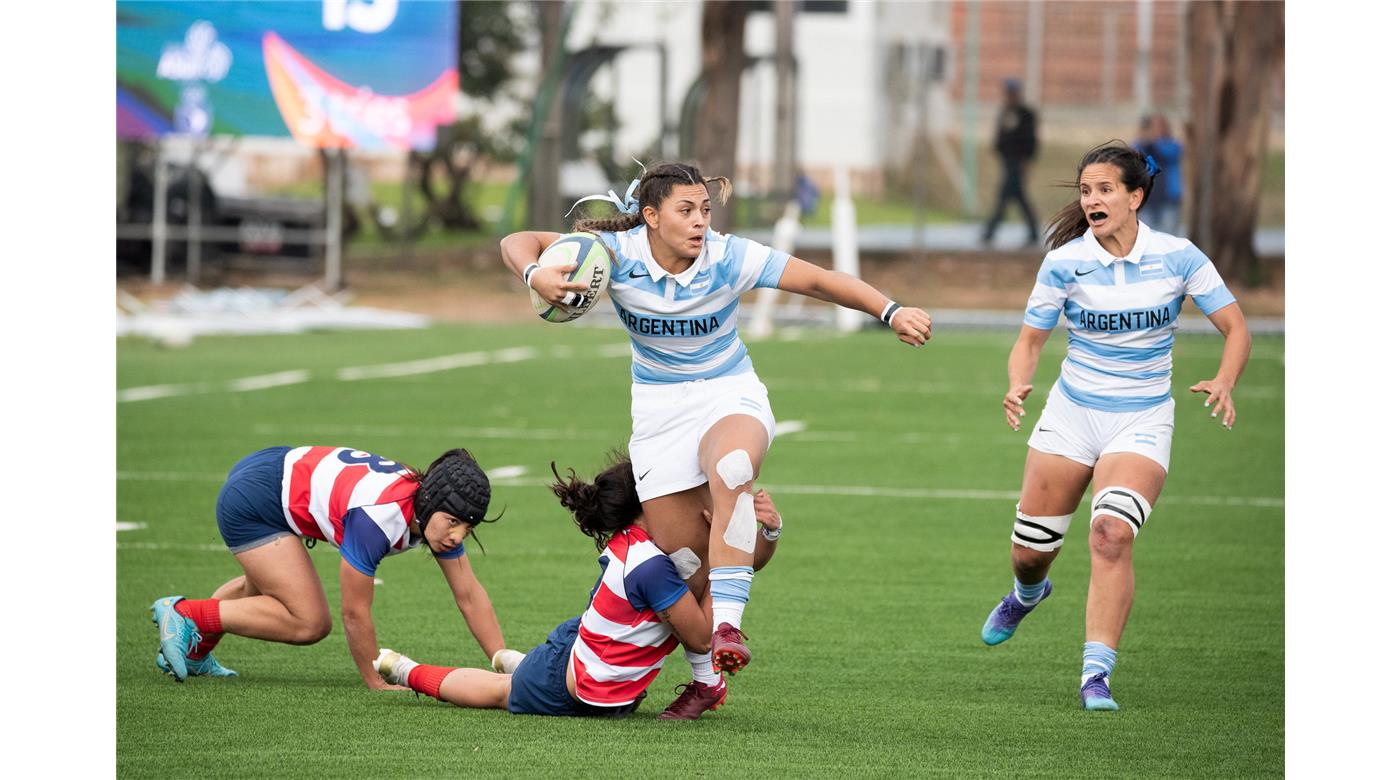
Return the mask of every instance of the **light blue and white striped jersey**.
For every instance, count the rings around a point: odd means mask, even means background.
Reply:
[[[1070,400],[1084,407],[1111,412],[1134,411],[1152,407],[1171,399],[1171,350],[1178,317],[1186,294],[1207,316],[1235,301],[1211,261],[1191,241],[1152,230],[1141,222],[1136,241],[1127,258],[1114,258],[1087,229],[1084,235],[1048,253],[1043,263],[1026,309],[1024,324],[1043,330],[1053,330],[1062,312],[1068,324],[1068,353],[1062,364],[1058,385]]]
[[[627,231],[600,233],[600,238],[616,258],[607,292],[632,342],[632,378],[635,383],[651,384],[670,383],[741,374],[752,370],[752,363],[737,331],[737,309],[740,295],[756,287],[776,287],[790,256],[748,239],[707,231],[701,255],[681,275],[668,274],[653,258],[646,235],[645,224]]]

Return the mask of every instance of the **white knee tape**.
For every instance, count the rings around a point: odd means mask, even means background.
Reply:
[[[735,449],[720,459],[716,465],[717,472],[728,488],[732,490],[751,481],[754,477],[753,467],[747,452],[741,449]]]
[[[699,558],[691,548],[684,547],[669,555],[681,579],[686,581],[699,569],[701,562]]]
[[[746,553],[752,554],[755,548],[757,529],[756,513],[754,507],[753,495],[741,492],[737,498],[736,505],[723,535],[724,541],[729,545]]]
[[[1118,518],[1129,524],[1135,537],[1148,519],[1152,509],[1151,504],[1139,493],[1129,488],[1118,486],[1109,486],[1096,493],[1091,502],[1091,524],[1102,516],[1109,516]]]
[[[1021,512],[1018,504],[1016,510],[1016,518],[1011,539],[1016,544],[1043,552],[1051,552],[1061,546],[1072,519],[1072,515],[1052,516],[1030,516]]]

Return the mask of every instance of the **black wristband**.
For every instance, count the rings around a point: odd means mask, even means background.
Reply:
[[[881,322],[886,325],[890,325],[895,314],[904,307],[892,300],[886,306],[880,316]]]

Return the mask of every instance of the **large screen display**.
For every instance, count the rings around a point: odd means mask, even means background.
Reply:
[[[279,2],[241,0],[237,2],[117,2],[117,129],[119,138],[143,138],[168,134],[290,136],[311,147],[370,149],[425,149],[433,146],[436,126],[453,120],[453,101],[457,88],[457,8],[452,2],[400,2],[396,0],[334,0]]]

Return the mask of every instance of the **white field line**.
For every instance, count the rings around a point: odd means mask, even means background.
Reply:
[[[998,393],[1004,393],[1005,388],[999,385],[975,386],[951,383],[887,382],[875,378],[835,381],[787,380],[783,379],[763,380],[770,391],[785,391],[836,393],[870,393],[928,395],[984,396],[999,397]],[[1232,394],[1235,398],[1258,399],[1275,399],[1284,397],[1282,387],[1236,387]],[[1184,397],[1205,397],[1187,393]]]
[[[777,495],[792,494],[842,495],[937,500],[945,499],[962,500],[976,500],[1015,501],[1020,497],[1019,491],[902,488],[826,485],[791,485],[770,484],[761,486]],[[1182,503],[1215,506],[1245,506],[1269,508],[1284,508],[1284,499],[1269,497],[1211,496],[1186,496],[1174,495],[1169,492],[1159,498],[1158,503]],[[1086,494],[1084,501],[1090,497]]]
[[[228,392],[242,392],[303,383],[310,380],[310,372],[305,370],[294,370],[235,379],[224,382],[207,382],[184,384],[171,384],[129,388],[117,391],[117,402],[128,402],[223,391]]]
[[[272,374],[232,380],[226,385],[230,391],[238,392],[256,390],[302,383],[309,381],[310,377],[310,372],[306,370],[291,370]]]
[[[515,347],[489,352],[470,352],[397,363],[343,368],[337,371],[337,378],[343,381],[352,381],[418,375],[496,363],[509,363],[533,359],[539,355],[539,351],[531,347]]]
[[[116,476],[118,480],[133,481],[211,482],[223,482],[228,475],[210,472],[203,473],[189,472],[155,472],[119,471]],[[493,480],[507,480],[520,478],[529,471],[525,466],[512,465],[486,470],[486,475]],[[133,525],[139,528],[145,528],[144,524],[118,523],[118,530],[131,530],[120,527],[124,525]]]
[[[319,436],[349,437],[362,435],[367,436],[413,437],[428,434],[445,437],[554,441],[577,439],[618,440],[625,443],[628,437],[625,432],[585,429],[534,429],[499,427],[436,427],[315,425],[277,426],[267,424],[256,424],[251,428],[257,435],[286,437],[288,429],[299,435],[308,433]]]
[[[541,357],[541,351],[533,347],[511,347],[494,351],[461,353],[419,360],[396,363],[342,368],[335,373],[340,381],[392,378],[433,373],[483,365],[519,362]],[[206,382],[141,386],[117,390],[117,402],[129,402],[216,392],[242,392],[309,382],[312,376],[308,370],[290,370],[271,374],[234,379],[223,382]],[[598,358],[631,357],[630,343],[603,345],[595,351]],[[549,352],[549,358],[566,359],[575,357],[575,351],[567,347],[554,347]]]
[[[792,434],[797,434],[803,432],[807,427],[805,421],[798,420],[776,421],[774,437]]]
[[[176,550],[195,551],[228,553],[228,548],[220,544],[181,544],[157,542],[121,542],[116,545],[118,550]]]
[[[1014,502],[1019,499],[1019,491],[1009,490],[951,489],[824,485],[762,484],[763,488],[777,494],[838,495],[924,500],[981,500],[1005,502]],[[1221,496],[1184,496],[1167,492],[1157,502],[1176,503],[1206,506],[1240,506],[1283,509],[1285,505],[1284,499],[1275,497]],[[119,480],[143,481],[147,480],[164,481],[221,482],[225,476],[206,473],[144,472],[125,471],[116,473]],[[509,475],[492,476],[492,487],[529,488],[541,488],[545,481],[522,478],[524,467],[503,467],[503,473],[516,468],[523,471]]]
[[[201,392],[202,385],[172,385],[168,384],[130,388],[117,391],[117,402],[140,401],[189,394],[196,392]]]
[[[426,435],[441,435],[466,439],[478,438],[531,441],[589,440],[627,442],[626,432],[592,429],[534,429],[499,427],[423,427],[389,426],[298,425],[293,429],[296,434],[341,438],[361,436],[415,437]],[[800,427],[802,421],[779,421],[775,429],[775,436],[785,436],[785,441],[808,442],[846,442],[873,441],[872,434],[849,431],[810,431]],[[981,441],[986,438],[954,433],[930,434],[907,433],[880,435],[878,441],[890,444],[934,444],[957,445],[976,439]],[[287,436],[288,427],[256,423],[251,430],[261,436]],[[1003,437],[1009,442],[1023,443],[1009,430]]]
[[[141,530],[147,527],[145,523],[133,522],[128,522],[118,521],[116,524],[116,530],[120,532],[125,531]]]

